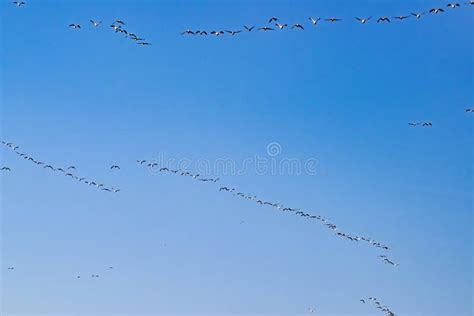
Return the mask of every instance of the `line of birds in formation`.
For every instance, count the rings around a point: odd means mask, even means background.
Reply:
[[[384,305],[382,305],[380,301],[376,300],[378,299],[374,297],[369,297],[367,300],[373,302],[377,309],[381,310],[383,312],[388,316],[395,316],[395,314],[388,306]],[[366,302],[366,299],[360,299],[361,302],[365,304]]]
[[[76,169],[76,166],[70,166],[66,168],[56,167],[50,164],[47,164],[41,161],[37,160],[31,156],[27,154],[19,152],[18,150],[20,147],[11,142],[7,142],[2,140],[0,143],[4,145],[8,148],[15,152],[18,156],[39,166],[43,166],[43,169],[47,169],[53,171],[53,172],[58,171],[64,174],[64,175],[81,183],[84,183],[90,186],[104,191],[116,193],[120,191],[120,189],[112,187],[106,187],[101,183],[95,180],[89,180],[84,177],[80,177],[73,174]],[[7,167],[2,167],[0,170],[3,171],[11,171],[11,168]],[[121,168],[117,165],[113,165],[109,168],[112,170]]]
[[[268,21],[269,25],[259,27],[246,25],[243,25],[243,29],[235,30],[214,30],[209,32],[204,30],[197,30],[187,29],[180,33],[183,35],[209,35],[220,36],[227,33],[233,36],[243,32],[252,32],[256,27],[256,30],[265,32],[268,31],[282,30],[288,27],[295,30],[305,30],[305,26],[301,23],[297,23],[290,25],[286,23],[281,23],[278,17],[271,17]],[[332,17],[323,19],[319,17],[309,17],[308,19],[311,23],[311,25],[316,26],[322,21],[330,23],[335,23],[344,20],[341,18]],[[412,17],[419,19],[423,17],[427,12],[423,12],[417,13],[413,12],[409,15],[394,16],[393,19],[402,21]],[[370,16],[368,17],[356,17],[353,19],[361,24],[366,24],[373,18]],[[376,23],[391,23],[391,18],[387,16],[377,18]],[[445,11],[443,8],[433,8],[427,11],[432,14],[439,14]],[[460,7],[461,3],[449,3],[446,7],[453,9]],[[464,3],[467,5],[474,5],[474,0]]]
[[[252,201],[259,205],[272,207],[280,211],[285,212],[290,212],[303,218],[314,220],[318,220],[323,225],[334,232],[336,236],[343,238],[347,240],[359,242],[360,241],[366,242],[372,246],[378,248],[385,250],[390,250],[390,247],[379,242],[371,238],[360,236],[354,236],[347,233],[341,231],[336,225],[320,215],[313,215],[303,210],[297,208],[287,207],[280,203],[262,200],[255,195],[242,193],[233,188],[225,187],[226,186],[218,188],[220,192],[225,192],[232,193],[233,196]]]
[[[140,37],[137,35],[128,31],[124,28],[126,23],[121,20],[117,19],[109,26],[116,32],[114,33],[122,34],[127,38],[133,41],[138,45],[143,46],[148,46],[152,45],[151,43],[146,41],[145,38]],[[90,23],[91,25],[96,28],[100,26],[102,23],[102,21],[98,21],[90,19]],[[80,29],[82,28],[80,24],[74,23],[72,23],[68,26],[73,29]]]
[[[91,274],[90,277],[93,278],[98,278],[101,276],[98,274]],[[7,267],[7,270],[13,271],[14,269],[15,271],[15,267],[13,266],[9,266],[11,267]],[[109,270],[113,270],[114,268],[113,266],[109,266],[108,269]],[[77,275],[76,277],[77,279],[81,279],[82,276],[81,275]]]

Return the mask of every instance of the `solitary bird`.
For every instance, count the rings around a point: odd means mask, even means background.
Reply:
[[[91,24],[95,27],[97,27],[103,22],[100,21],[90,20]]]
[[[391,22],[389,18],[387,17],[381,17],[377,19],[377,23],[384,22]]]
[[[312,24],[316,26],[319,21],[322,19],[318,17],[318,18],[309,17],[309,21],[310,20]]]
[[[292,29],[296,28],[296,29],[300,28],[300,29],[304,30],[304,28],[301,24],[297,23],[295,24],[291,27]]]
[[[78,24],[73,23],[68,26],[71,28],[75,29],[79,29],[82,27]]]
[[[254,26],[249,27],[245,25],[244,25],[243,27],[249,32],[250,32],[256,27]]]
[[[441,8],[433,8],[428,11],[431,13],[432,13],[436,14],[444,12],[445,11]]]
[[[10,171],[12,170],[8,167],[2,167],[0,170],[1,171]]]
[[[120,167],[117,165],[113,165],[109,168],[112,169],[116,169],[120,170]]]
[[[361,24],[365,24],[373,17],[364,18],[360,18],[356,17],[355,19],[358,20]]]

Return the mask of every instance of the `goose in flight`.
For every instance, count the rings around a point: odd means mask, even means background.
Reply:
[[[416,19],[420,19],[425,13],[424,12],[420,13],[413,13],[412,11],[411,15],[415,17]]]
[[[299,29],[304,30],[304,28],[301,24],[297,23],[295,24],[290,28],[294,29],[297,28],[295,29],[301,28]]]
[[[448,6],[447,7],[454,9],[461,6],[460,5],[459,3],[450,3],[446,5]]]
[[[468,108],[464,111],[467,112],[469,112],[474,113],[474,108]]]
[[[14,1],[13,3],[18,7],[20,7],[26,4],[24,1]]]
[[[196,34],[203,35],[207,35],[209,34],[205,31],[197,31]]]
[[[66,169],[69,170],[76,170],[76,167],[74,166],[70,166]]]
[[[8,167],[2,167],[0,170],[1,171],[10,171],[12,170]]]
[[[421,125],[424,127],[432,127],[432,123],[430,122],[425,122]]]
[[[397,17],[393,17],[401,21],[410,17],[411,16],[395,16]]]
[[[184,31],[180,34],[183,35],[195,35],[195,34],[192,30],[188,29]]]
[[[365,18],[361,18],[355,17],[356,21],[357,20],[362,24],[366,24],[372,17]]]
[[[282,24],[276,23],[275,25],[281,30],[288,26],[287,24]]]
[[[342,20],[343,19],[335,18],[328,18],[326,19],[325,20],[325,21],[333,23],[333,22],[337,22]]]
[[[266,26],[258,28],[258,30],[267,31],[273,31],[274,29],[270,27]]]
[[[241,30],[235,31],[231,31],[227,30],[225,31],[233,36],[241,32]]]
[[[113,165],[109,168],[112,169],[116,169],[120,170],[120,167],[117,165]]]
[[[411,125],[409,126],[415,127],[421,124],[422,123],[416,122],[411,122],[407,124]]]
[[[118,19],[114,21],[114,25],[115,23],[119,24],[124,25],[126,24],[121,20],[118,20]]]
[[[94,27],[98,27],[102,22],[100,21],[96,21],[91,19],[90,21],[91,23]]]
[[[212,31],[210,34],[212,35],[219,36],[224,34],[224,32],[222,31]]]
[[[7,270],[12,270],[16,269],[12,266],[10,267],[8,267]]]
[[[249,27],[245,25],[244,25],[243,27],[249,32],[250,32],[256,27],[254,26]]]
[[[268,22],[268,23],[277,22],[278,20],[279,19],[275,17],[271,17]]]
[[[93,278],[98,278],[99,276],[100,275],[94,274],[90,276]]]
[[[138,42],[137,45],[146,46],[151,46],[152,44],[148,42]]]
[[[318,18],[309,17],[309,19],[314,26],[318,25],[316,24],[322,19],[318,17]]]
[[[137,160],[137,163],[142,164],[146,162],[146,160]]]
[[[42,168],[48,169],[48,168],[52,170],[52,171],[56,171],[55,170],[51,165],[46,165]]]
[[[433,8],[428,11],[431,13],[432,13],[436,14],[444,12],[445,11],[441,8]]]
[[[365,300],[363,299],[361,299],[359,300],[363,303],[365,303]]]
[[[391,22],[389,18],[387,17],[381,17],[377,19],[377,23],[384,22]]]
[[[75,29],[79,29],[82,27],[78,24],[73,23],[68,26],[71,28]]]

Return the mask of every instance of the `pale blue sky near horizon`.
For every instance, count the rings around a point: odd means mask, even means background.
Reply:
[[[122,189],[114,195],[99,191],[23,160],[6,147],[0,145],[0,166],[9,166],[13,171],[0,173],[1,241],[1,315],[305,315],[308,307],[314,307],[319,315],[382,315],[373,305],[360,303],[358,299],[375,296],[399,315],[472,316],[473,190],[473,114],[464,111],[473,105],[474,6],[446,9],[447,1],[289,1],[212,0],[200,1],[85,1],[29,0],[21,9],[4,0],[0,1],[0,139],[13,142],[35,158],[59,166],[76,165],[78,174]],[[318,160],[316,174],[260,174],[251,168],[243,175],[212,173],[222,179],[217,183],[200,183],[189,178],[152,173],[136,165],[136,160],[161,157],[214,162],[226,158],[238,165],[255,156],[267,157],[267,145],[276,141],[282,148],[276,159]],[[369,236],[393,247],[386,255],[401,264],[397,269],[384,264],[376,257],[385,252],[338,238],[322,225],[217,191],[223,185],[327,217],[350,234]],[[209,37],[180,36],[184,29],[241,29],[243,24],[263,26],[272,15],[289,24],[304,23],[306,30],[242,33],[235,36]],[[375,17],[407,14],[435,7],[445,7],[445,13],[383,24],[375,24]],[[138,47],[108,27],[114,19],[124,19],[127,29],[153,43],[150,47]],[[341,17],[343,22],[311,26],[308,16]],[[409,121],[432,121],[433,128],[409,128]],[[356,22],[354,16],[374,16],[366,26]],[[89,19],[104,21],[98,29],[90,26]],[[81,23],[81,30],[68,29],[69,23]],[[112,164],[121,165],[121,171],[109,171]]]

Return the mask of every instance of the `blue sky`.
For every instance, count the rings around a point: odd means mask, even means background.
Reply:
[[[1,174],[1,313],[9,315],[304,315],[308,307],[316,307],[318,315],[381,315],[372,305],[359,303],[360,298],[374,296],[401,315],[472,315],[472,270],[473,116],[463,110],[473,106],[473,9],[468,6],[403,22],[358,24],[352,17],[407,14],[447,4],[443,1],[31,1],[19,10],[7,0],[0,3],[1,33],[1,139],[11,141],[36,158],[60,166],[76,165],[78,174],[121,188],[119,194],[104,193],[26,162],[2,145],[0,165],[13,169]],[[267,157],[266,147],[276,141],[283,149],[277,159],[318,159],[317,174],[259,174],[251,169],[243,175],[209,174],[221,178],[220,184],[199,183],[189,178],[152,173],[136,165],[135,160],[163,157],[195,161],[231,159],[237,164],[254,156]],[[383,264],[377,257],[382,251],[338,238],[318,224],[218,192],[219,184],[236,187],[245,192],[324,215],[350,233],[369,236],[393,246],[388,255],[401,265],[395,268]],[[305,23],[306,31],[256,32],[213,38],[179,36],[184,29],[241,29],[243,24],[262,25],[273,15],[288,23]],[[154,46],[140,48],[115,33],[107,26],[118,17],[126,22],[127,29],[149,40]],[[340,24],[323,23],[312,29],[307,16],[342,17]],[[408,121],[433,121],[433,128],[409,128]],[[88,19],[103,20],[103,26],[93,30]],[[82,30],[69,30],[69,23],[81,23]],[[108,170],[113,163],[122,166],[119,172]],[[87,276],[100,273],[98,281]]]

